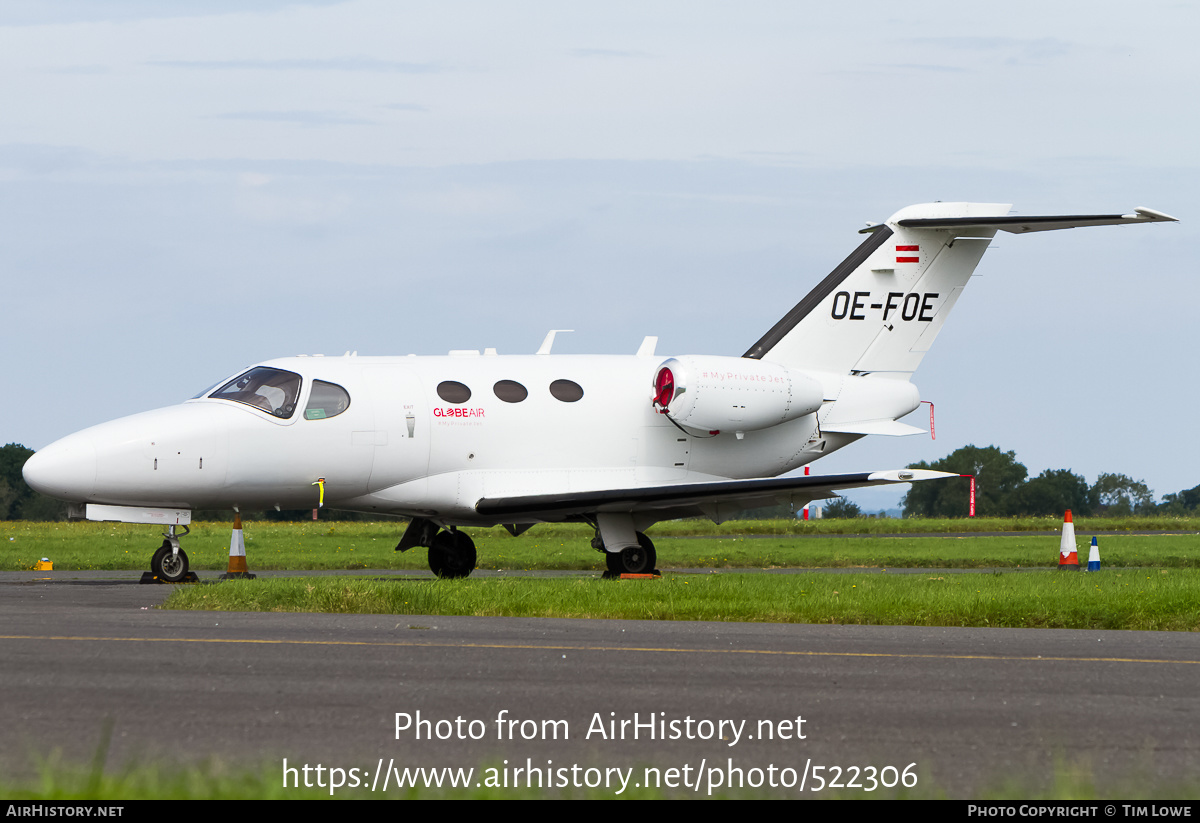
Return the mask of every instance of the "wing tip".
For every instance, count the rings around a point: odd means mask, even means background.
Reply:
[[[1157,210],[1144,207],[1136,207],[1133,214],[1125,216],[1131,219],[1140,219],[1149,222],[1179,222],[1179,219]]]
[[[915,469],[897,469],[873,472],[868,476],[869,480],[880,482],[907,483],[960,476],[954,473],[931,470]]]

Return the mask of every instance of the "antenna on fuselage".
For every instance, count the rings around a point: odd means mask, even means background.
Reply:
[[[541,345],[535,354],[542,355],[546,355],[550,354],[557,333],[563,333],[572,332],[575,330],[554,329],[556,330],[550,330]]]

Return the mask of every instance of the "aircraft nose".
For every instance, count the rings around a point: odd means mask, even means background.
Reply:
[[[27,484],[38,492],[60,499],[79,502],[89,499],[94,493],[97,463],[94,443],[87,437],[73,436],[55,442],[37,452],[27,460],[23,468],[23,475]]]

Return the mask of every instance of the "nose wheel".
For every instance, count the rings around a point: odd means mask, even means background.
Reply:
[[[144,574],[141,583],[156,582],[171,583],[190,582],[197,580],[196,575],[189,571],[189,563],[187,555],[179,546],[179,537],[187,534],[189,530],[185,525],[183,535],[176,535],[175,526],[169,526],[169,531],[165,534],[163,543],[153,554],[150,564],[151,570],[148,574]]]
[[[151,572],[157,577],[165,582],[173,583],[182,582],[187,576],[189,569],[188,557],[182,549],[176,550],[169,540],[164,540],[163,544],[154,554],[151,560]]]

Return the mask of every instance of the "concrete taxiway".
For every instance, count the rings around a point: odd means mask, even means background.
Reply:
[[[923,783],[958,797],[1014,778],[1031,787],[1051,778],[1057,761],[1080,766],[1102,783],[1170,787],[1200,772],[1200,636],[1189,633],[1071,631],[353,615],[180,612],[157,610],[169,587],[136,585],[134,573],[5,573],[0,579],[0,767],[8,774],[30,773],[37,759],[57,750],[70,762],[89,763],[107,723],[113,729],[107,763],[192,763],[212,759],[255,767],[311,766],[376,771],[380,762],[398,767],[509,765],[508,768],[648,767],[696,775],[713,768],[807,771],[809,796],[817,776],[850,781],[850,767],[901,770],[916,762]],[[409,717],[410,727],[397,733],[396,713]]]

